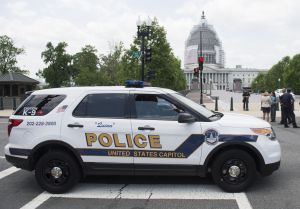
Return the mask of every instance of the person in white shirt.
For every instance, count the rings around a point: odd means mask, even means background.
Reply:
[[[269,118],[271,107],[271,99],[268,92],[266,92],[262,94],[261,101],[261,105],[263,113],[263,120],[269,121],[270,116]]]

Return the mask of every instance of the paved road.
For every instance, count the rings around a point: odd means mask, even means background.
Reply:
[[[300,176],[299,172],[300,168],[300,137],[300,129],[285,129],[281,126],[275,123],[273,125],[282,146],[283,156],[281,168],[271,176],[266,178],[258,178],[254,185],[247,192],[235,194],[222,192],[217,186],[215,186],[210,178],[200,179],[196,177],[115,177],[108,176],[98,177],[91,177],[83,181],[73,190],[67,194],[59,195],[51,195],[41,190],[36,183],[34,177],[34,173],[18,170],[6,163],[5,159],[0,158],[0,209],[31,208],[60,208],[64,209],[75,208],[121,208],[136,209],[147,208],[160,209],[211,208],[224,208],[233,209],[237,208],[250,209],[293,209],[300,208]],[[7,128],[6,119],[0,119],[0,156],[3,157],[3,146],[7,143],[6,126]]]

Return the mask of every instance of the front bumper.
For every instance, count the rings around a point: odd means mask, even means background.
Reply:
[[[278,170],[280,166],[280,161],[277,162],[269,164],[266,164],[260,168],[260,172],[262,176],[267,176],[271,175],[274,171]]]

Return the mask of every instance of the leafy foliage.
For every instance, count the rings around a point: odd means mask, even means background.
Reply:
[[[100,67],[99,59],[97,55],[97,51],[94,46],[87,45],[81,49],[81,52],[76,53],[73,57],[73,77],[75,77],[75,84],[81,86],[100,85],[102,84],[101,79],[99,76],[99,65]]]
[[[59,42],[57,46],[53,46],[53,45],[50,41],[46,46],[46,50],[42,52],[41,56],[42,56],[43,60],[48,66],[42,70],[41,70],[36,74],[39,76],[44,77],[50,88],[51,87],[70,86],[71,80],[74,75],[75,77],[75,71],[73,67],[71,66],[72,56],[66,53],[66,51],[67,43],[63,42]]]
[[[292,88],[293,89],[295,93],[300,94],[300,54],[297,54],[291,59],[287,67],[286,66],[286,70],[283,75],[284,81],[287,86]]]
[[[175,57],[169,44],[166,37],[166,33],[165,29],[161,26],[160,27],[156,18],[152,23],[150,36],[149,39],[149,46],[152,50],[152,60],[150,63],[146,63],[145,78],[147,78],[147,70],[151,69],[155,70],[156,74],[156,78],[150,81],[153,86],[169,88],[176,90],[181,90],[185,89],[186,85],[184,74],[180,67],[181,65],[180,60]],[[134,54],[132,53],[138,49],[142,41],[135,37],[134,42],[131,48],[128,52],[128,54]],[[146,27],[145,24],[142,29]]]
[[[25,53],[25,49],[16,47],[14,41],[9,37],[5,35],[4,36],[0,36],[0,73],[4,74],[10,72],[18,72],[27,73],[27,71],[25,70],[21,70],[17,65],[17,56]]]
[[[300,54],[297,55],[295,55],[291,60],[291,58],[287,56],[283,58],[277,64],[273,65],[271,69],[265,74],[259,74],[252,84],[252,88],[257,91],[259,90],[261,91],[265,90],[270,91],[272,91],[276,89],[285,87],[286,88],[288,87],[293,89],[293,91],[299,94],[300,92]]]
[[[123,85],[124,83],[124,73],[123,75],[124,69],[123,71],[124,65],[123,67],[124,60],[123,55],[125,51],[124,47],[122,43],[118,43],[120,44],[115,45],[112,51],[107,55],[101,55],[100,58],[100,72],[103,79],[103,84],[106,85]]]
[[[92,46],[88,45],[82,48],[81,51],[72,56],[66,53],[65,49],[68,45],[63,42],[54,47],[51,42],[48,43],[44,52],[42,52],[42,57],[44,61],[48,66],[44,69],[39,71],[38,75],[45,78],[50,87],[58,87],[62,85],[67,86],[71,84],[73,79],[75,84],[80,86],[101,85],[123,85],[125,80],[137,80],[141,79],[141,64],[139,59],[133,57],[133,53],[139,51],[141,40],[135,37],[132,44],[129,49],[125,49],[122,43],[116,44],[108,54],[97,56],[97,50]],[[155,86],[170,88],[176,90],[183,90],[187,86],[183,72],[180,68],[181,64],[179,59],[175,57],[169,44],[167,41],[165,29],[159,25],[157,19],[152,23],[151,34],[147,41],[152,50],[152,61],[145,64],[145,78],[147,78],[147,71],[151,69],[155,70],[156,74],[156,78],[151,80],[152,85]],[[145,24],[142,28],[146,28]],[[72,60],[72,65],[70,64]]]

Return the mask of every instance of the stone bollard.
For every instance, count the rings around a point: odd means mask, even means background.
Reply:
[[[14,96],[13,101],[13,110],[16,110],[16,98]]]
[[[215,97],[215,111],[218,111],[218,97]]]
[[[4,110],[3,97],[0,97],[0,110]]]
[[[230,111],[233,111],[233,97],[231,97],[230,106]]]

